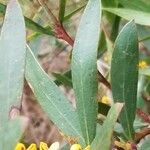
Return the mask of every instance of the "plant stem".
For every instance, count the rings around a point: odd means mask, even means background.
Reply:
[[[54,24],[54,34],[56,38],[61,39],[65,41],[70,45],[73,46],[74,42],[74,41],[69,34],[68,34],[63,26],[63,25],[55,16],[50,9],[50,8],[47,7],[46,3],[42,0],[38,0],[40,4],[44,7],[46,11],[52,20]],[[98,71],[98,80],[104,84],[104,85],[110,89],[111,89],[111,85],[110,84],[104,76]]]

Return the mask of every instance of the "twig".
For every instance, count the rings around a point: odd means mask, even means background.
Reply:
[[[54,29],[55,37],[58,37],[56,38],[61,39],[65,41],[72,46],[73,46],[74,42],[74,41],[66,31],[62,24],[54,15],[50,9],[50,8],[47,7],[46,3],[42,0],[38,0],[40,4],[44,7],[47,12],[52,20],[53,20],[54,25]],[[103,83],[104,85],[110,89],[111,89],[111,85],[110,84],[100,72],[98,70],[98,77],[99,81]]]
[[[38,0],[41,5],[46,11],[50,18],[51,19],[52,19],[54,26],[54,31],[55,37],[58,37],[56,38],[61,39],[65,41],[72,46],[73,46],[74,42],[73,40],[66,31],[61,23],[55,16],[52,12],[51,10],[43,0]]]
[[[150,134],[150,128],[145,128],[143,129],[139,132],[135,134],[135,139],[134,139],[136,143],[137,143],[146,136]]]

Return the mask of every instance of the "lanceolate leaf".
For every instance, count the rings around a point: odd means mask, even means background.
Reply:
[[[135,23],[148,26],[150,25],[150,18],[149,20],[150,16],[150,13],[136,10],[121,8],[103,8],[103,10],[110,12],[119,16],[127,20],[133,20],[134,18]]]
[[[84,139],[83,139],[79,124],[78,117],[76,112],[71,105],[65,96],[60,92],[58,87],[56,85],[48,76],[40,66],[36,60],[28,46],[27,50],[26,65],[26,70],[25,75],[28,82],[33,90],[34,93],[38,101],[44,110],[50,118],[64,134],[69,136],[76,137],[83,146],[84,144]]]
[[[73,85],[75,92],[77,104],[77,110],[83,135],[85,139],[87,144],[90,144],[94,138],[95,137],[96,127],[97,104],[96,100],[97,90],[97,73],[96,64],[97,52],[99,37],[100,28],[101,8],[100,0],[89,0],[83,15],[80,22],[77,33],[74,45],[72,57],[72,73]]]
[[[3,138],[0,138],[0,146],[2,146],[1,150],[2,149],[6,148],[7,150],[11,150],[9,146],[11,145],[12,147],[16,143],[20,136],[21,132],[19,129],[20,127],[19,122],[15,122],[15,124],[9,121],[10,120],[9,115],[12,106],[17,105],[21,99],[23,86],[24,75],[25,59],[26,47],[25,40],[26,42],[25,25],[24,20],[21,9],[17,1],[18,0],[10,0],[10,1],[7,8],[3,26],[1,31],[0,42],[0,61],[1,59],[0,68],[0,107],[1,105],[0,114],[0,134]],[[13,131],[17,131],[20,132],[19,134]],[[10,141],[9,145],[8,141]]]
[[[0,105],[2,106],[0,112],[0,123],[6,124],[8,120],[8,117],[11,106],[16,104],[21,98],[22,94],[23,82],[24,76],[25,56],[26,49],[25,38],[26,38],[25,29],[24,19],[22,15],[21,9],[16,0],[11,0],[9,4],[8,5],[4,22],[1,33],[0,40],[0,61],[1,59],[0,68],[0,96],[1,100],[0,101]]]
[[[112,58],[111,69],[111,78],[113,97],[115,102],[123,102],[126,104],[125,105],[122,112],[120,117],[120,121],[125,131],[125,136],[129,139],[133,139],[134,135],[133,122],[135,118],[136,103],[137,93],[138,72],[138,41],[136,28],[135,24],[132,20],[124,27],[118,36],[115,42],[114,51]]]
[[[116,123],[118,117],[122,109],[123,105],[124,104],[118,103],[117,103],[113,105],[109,111],[107,117],[102,126],[97,126],[97,134],[92,144],[92,149],[95,150],[110,150],[111,142],[112,142],[112,138],[114,127]]]

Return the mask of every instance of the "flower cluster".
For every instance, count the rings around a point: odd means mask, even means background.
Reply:
[[[40,145],[39,150],[59,150],[60,148],[59,142],[57,142],[53,143],[48,149],[48,145],[46,143],[42,142],[40,142]],[[31,144],[27,149],[24,144],[20,143],[19,142],[16,146],[15,150],[37,150],[37,148],[36,144],[32,143],[34,144]],[[82,147],[78,144],[73,144],[70,149],[71,150],[83,150]],[[84,150],[90,150],[90,146],[87,146]]]
[[[139,66],[140,69],[143,69],[147,67],[148,65],[146,61],[142,60],[143,61],[140,61],[138,66]]]

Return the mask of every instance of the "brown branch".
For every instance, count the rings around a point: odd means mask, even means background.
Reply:
[[[73,46],[74,42],[74,41],[69,35],[64,28],[62,24],[58,21],[55,25],[54,28],[55,37],[58,37],[56,38],[61,39],[65,41],[70,45]]]
[[[145,128],[143,129],[139,132],[135,134],[135,139],[134,139],[136,143],[137,143],[146,136],[150,134],[150,128]]]

